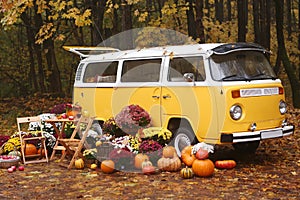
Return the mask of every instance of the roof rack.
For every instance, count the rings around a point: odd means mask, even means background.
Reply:
[[[94,47],[76,46],[63,46],[63,48],[67,51],[74,53],[78,55],[82,58],[85,58],[91,55],[97,55],[106,53],[111,52],[117,52],[121,50],[115,48],[109,47]]]

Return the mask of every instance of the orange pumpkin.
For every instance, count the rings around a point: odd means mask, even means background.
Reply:
[[[145,161],[149,160],[149,157],[145,154],[140,153],[136,155],[134,159],[134,164],[137,169],[142,169],[142,163]]]
[[[196,159],[193,163],[192,165],[192,169],[195,175],[202,177],[205,177],[212,176],[214,172],[214,163],[210,160],[209,159],[201,160]]]
[[[163,148],[163,152],[162,153],[163,157],[168,158],[174,158],[172,157],[177,156],[176,151],[176,149],[172,146],[167,146]]]
[[[30,143],[27,143],[25,146],[25,151],[24,151],[26,156],[30,155],[34,155],[37,154],[37,149],[35,145]]]
[[[100,167],[102,171],[102,172],[106,173],[110,173],[114,172],[115,164],[112,160],[105,160],[101,162],[101,166]]]
[[[41,148],[39,148],[37,152],[37,154],[44,156],[45,156],[45,149]]]
[[[190,167],[191,167],[196,158],[194,154],[192,154],[192,146],[190,145],[191,146],[187,146],[182,150],[181,154],[181,158],[185,165],[189,166]]]

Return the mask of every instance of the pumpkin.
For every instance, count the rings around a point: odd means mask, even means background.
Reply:
[[[174,158],[172,157],[177,156],[175,147],[171,146],[167,146],[163,148],[163,152],[162,153],[163,157],[168,158]]]
[[[214,163],[210,160],[209,159],[201,160],[196,159],[193,163],[192,165],[192,169],[195,175],[202,177],[206,177],[211,176],[214,172]]]
[[[144,167],[151,166],[152,166],[152,162],[147,159],[146,160],[142,162],[142,170]]]
[[[34,155],[37,154],[37,149],[35,145],[30,143],[27,143],[25,146],[25,151],[24,151],[26,156],[30,155]]]
[[[186,167],[181,169],[180,174],[181,177],[185,179],[188,179],[193,177],[194,176],[194,172],[193,172],[192,168],[186,166]]]
[[[231,169],[235,167],[236,166],[236,162],[233,160],[218,160],[220,161],[216,161],[215,164],[216,168],[221,169]]]
[[[37,154],[44,156],[45,156],[45,149],[41,148],[39,148],[37,152]]]
[[[142,164],[145,160],[149,160],[149,157],[145,154],[140,153],[136,155],[134,159],[134,164],[137,169],[142,169]]]
[[[157,163],[158,168],[163,171],[167,171],[171,172],[178,171],[181,167],[181,161],[177,156],[172,158],[167,158],[163,157],[158,160]]]
[[[82,158],[75,160],[75,168],[78,169],[83,169],[84,167],[84,162]]]
[[[102,171],[102,172],[106,173],[110,173],[114,172],[115,166],[115,165],[114,161],[110,160],[104,160],[103,162],[102,160],[100,167]]]
[[[191,146],[186,146],[181,152],[181,158],[184,164],[190,167],[191,167],[193,163],[196,158],[194,154],[192,154],[192,146],[190,145]]]
[[[197,159],[202,160],[207,159],[209,155],[209,152],[206,150],[201,148],[196,152],[195,156]]]
[[[154,174],[156,171],[154,166],[150,165],[143,167],[142,170],[143,174],[148,175]]]

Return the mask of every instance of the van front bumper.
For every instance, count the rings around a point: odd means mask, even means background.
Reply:
[[[286,136],[293,134],[294,130],[294,126],[292,125],[288,125],[290,126],[286,126],[279,128],[271,129],[255,131],[247,132],[240,132],[229,134],[221,134],[221,143],[235,143],[246,142],[263,140],[265,139],[278,138]]]

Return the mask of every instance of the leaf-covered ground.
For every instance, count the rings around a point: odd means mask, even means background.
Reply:
[[[0,169],[0,199],[95,199],[214,199],[300,199],[300,133],[299,129],[300,115],[300,110],[291,109],[288,115],[291,122],[296,125],[296,130],[295,134],[289,137],[280,139],[263,141],[260,146],[255,155],[249,156],[242,156],[235,154],[230,146],[218,147],[214,155],[209,156],[213,161],[220,159],[234,159],[238,162],[236,168],[229,170],[219,170],[215,169],[214,176],[207,178],[195,177],[191,179],[182,179],[178,172],[167,173],[165,172],[152,175],[145,175],[137,173],[116,172],[112,174],[105,174],[99,170],[91,170],[87,168],[83,170],[68,170],[60,166],[57,162],[53,161],[49,163],[25,165],[25,171],[17,171],[9,174],[6,169]],[[56,104],[70,101],[70,99],[56,99],[36,97],[32,97],[27,99],[7,99],[1,100],[0,109],[2,134],[8,134],[12,133],[16,130],[15,119],[16,116],[25,116],[49,112],[52,106]]]

